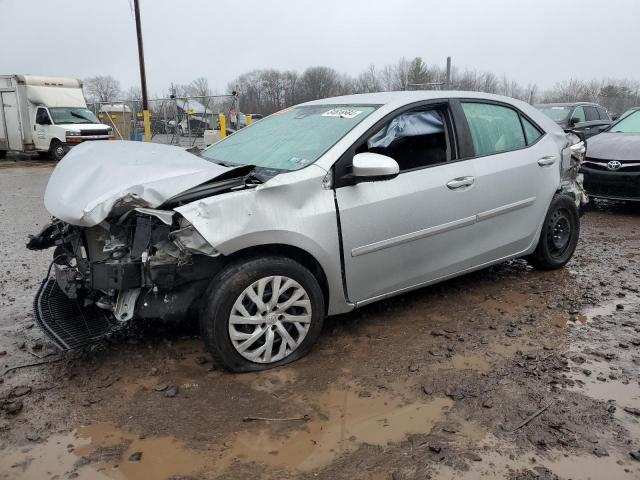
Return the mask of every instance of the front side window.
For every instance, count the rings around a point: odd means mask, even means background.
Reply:
[[[252,165],[265,168],[289,171],[297,170],[314,163],[328,150],[378,107],[373,106],[353,105],[332,105],[320,106],[315,105],[293,107],[274,114],[233,134],[203,151],[200,156],[215,163],[238,165]]]
[[[572,119],[577,119],[573,122],[578,123],[584,122],[586,121],[586,117],[584,109],[582,106],[577,106],[572,115]]]
[[[609,131],[616,133],[640,133],[640,110],[636,110],[636,111],[626,116],[620,120],[611,127]]]
[[[585,109],[586,119],[588,121],[592,121],[599,120],[599,115],[597,111],[596,107],[590,106],[585,106],[584,109]]]
[[[367,139],[367,141],[357,149],[355,153],[370,152],[385,155],[394,159],[398,164],[401,171],[410,170],[438,164],[451,160],[450,143],[448,139],[445,123],[445,114],[443,109],[429,109],[405,112],[395,117]]]
[[[51,107],[49,108],[54,124],[99,124],[100,122],[94,114],[89,109],[78,107]]]
[[[48,112],[45,108],[38,108],[36,115],[36,124],[41,125],[50,125],[51,123]]]
[[[479,103],[463,102],[462,107],[470,129],[476,156],[489,155],[524,148],[526,144],[525,137],[518,113],[511,108],[499,105]]]

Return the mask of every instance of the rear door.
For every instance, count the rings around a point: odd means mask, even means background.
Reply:
[[[560,181],[559,164],[561,159],[555,141],[531,120],[513,106],[496,102],[484,102],[476,100],[462,100],[461,109],[468,124],[475,152],[472,162],[476,177],[475,190],[475,205],[477,216],[473,240],[476,256],[469,262],[475,266],[524,252],[537,240],[537,231]]]
[[[475,173],[472,161],[461,160],[448,105],[422,107],[396,114],[375,127],[348,151],[334,168],[336,179],[336,198],[342,235],[346,283],[349,300],[363,304],[391,293],[401,291],[459,271],[473,253],[473,244],[470,240],[471,229],[475,219],[476,200],[474,180]],[[394,158],[400,166],[400,174],[392,180],[347,184],[341,183],[341,178],[347,178],[353,154],[366,151],[383,154]]]
[[[22,151],[23,147],[21,125],[18,110],[17,97],[15,92],[2,92],[2,102],[4,116],[4,120],[8,144],[8,148],[12,150]]]

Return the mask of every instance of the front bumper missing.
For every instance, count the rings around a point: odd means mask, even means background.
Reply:
[[[62,350],[74,350],[82,348],[97,342],[113,329],[113,325],[106,313],[94,306],[84,307],[79,304],[77,300],[69,298],[60,288],[54,278],[48,278],[42,282],[34,301],[34,312],[37,323],[53,343]]]

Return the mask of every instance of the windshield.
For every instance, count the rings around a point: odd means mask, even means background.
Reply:
[[[202,152],[201,156],[211,161],[225,164],[246,165],[289,171],[298,170],[317,161],[323,154],[372,112],[377,107],[356,105],[334,106],[314,106],[289,107],[231,135],[224,140],[213,145]]]
[[[612,125],[609,131],[615,133],[640,133],[640,110],[634,112],[629,114],[625,117],[620,120],[616,123]]]
[[[571,107],[561,106],[545,106],[541,105],[537,107],[537,108],[550,118],[556,122],[563,122],[568,116],[571,110]]]
[[[50,107],[49,111],[53,120],[54,124],[99,124],[100,122],[91,111],[85,108],[77,107]]]

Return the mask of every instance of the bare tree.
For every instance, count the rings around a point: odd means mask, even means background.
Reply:
[[[90,102],[112,102],[118,99],[121,94],[120,84],[118,80],[108,74],[104,76],[97,76],[88,78],[84,80],[83,85],[84,91],[86,96]]]
[[[142,100],[142,92],[140,87],[138,86],[131,86],[127,91],[123,92],[122,97],[123,100],[127,100],[140,101]]]
[[[306,69],[300,77],[298,84],[298,90],[300,95],[299,100],[303,101],[307,101],[321,98],[325,98],[341,94],[344,86],[339,74],[334,70],[328,67],[310,67]]]
[[[186,88],[187,93],[191,96],[200,97],[204,97],[211,96],[212,92],[208,84],[208,80],[203,77],[198,77],[191,82]]]
[[[357,93],[367,93],[376,92],[382,90],[381,83],[380,79],[376,72],[375,65],[371,64],[364,72],[360,73],[354,81],[354,91]]]

